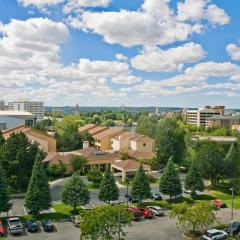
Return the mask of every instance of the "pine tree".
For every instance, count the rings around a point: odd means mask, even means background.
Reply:
[[[81,179],[75,172],[70,179],[65,185],[62,192],[61,196],[63,204],[64,203],[70,205],[74,208],[74,212],[76,212],[76,210],[77,206],[84,205],[88,203],[89,203],[90,197],[89,191],[88,190],[86,186]]]
[[[46,210],[50,208],[51,206],[51,196],[47,177],[42,163],[42,159],[40,153],[38,153],[35,161],[32,173],[25,198],[25,206],[32,211],[38,215],[39,211]]]
[[[182,188],[180,179],[178,175],[178,173],[174,166],[172,159],[173,158],[170,158],[165,168],[162,176],[160,182],[159,188],[162,193],[170,196],[170,200],[172,197],[172,196],[176,196],[182,193]]]
[[[141,164],[139,168],[137,173],[135,175],[132,184],[131,196],[135,199],[138,199],[141,203],[143,199],[151,197],[151,189],[148,177],[147,176],[144,171],[142,164]]]
[[[199,191],[203,191],[204,189],[204,179],[203,179],[199,170],[196,164],[195,159],[192,163],[190,168],[185,179],[185,188],[191,190],[194,195],[197,190]]]
[[[8,194],[7,185],[7,180],[5,175],[2,169],[0,167],[0,213],[3,212],[8,212],[11,208],[10,198]]]
[[[99,198],[100,200],[109,202],[112,200],[117,200],[119,196],[119,191],[117,186],[115,182],[115,179],[111,171],[110,166],[106,169],[106,170],[103,177],[102,181],[100,185]]]
[[[237,143],[233,143],[230,148],[224,160],[224,171],[226,176],[230,178],[233,183],[234,179],[238,177],[240,173],[240,161],[239,154],[238,150]]]

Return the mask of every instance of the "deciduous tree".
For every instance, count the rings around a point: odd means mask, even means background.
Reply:
[[[80,176],[80,174],[83,170],[83,169],[87,162],[87,160],[84,156],[78,155],[73,155],[71,158],[71,164],[75,173],[76,171]]]
[[[94,187],[99,188],[103,177],[102,172],[96,167],[91,170],[89,172],[87,176],[89,181],[91,181],[92,182]]]

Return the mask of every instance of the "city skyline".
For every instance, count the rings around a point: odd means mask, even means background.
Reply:
[[[14,0],[8,1],[0,0],[0,98],[6,101],[12,101],[25,96],[30,99],[44,101],[46,106],[67,106],[78,104],[82,106],[135,106],[198,107],[206,105],[224,105],[228,108],[238,108],[240,83],[240,48],[238,28],[238,11],[240,3],[236,1],[229,2],[225,1],[186,0],[182,1],[156,0],[135,1],[105,0]]]

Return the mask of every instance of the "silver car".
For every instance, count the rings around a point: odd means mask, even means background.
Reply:
[[[208,240],[224,240],[228,239],[228,235],[225,231],[214,229],[210,229],[212,230],[208,230],[203,236],[203,239]]]
[[[164,210],[160,207],[158,206],[147,206],[147,208],[148,208],[153,212],[155,216],[164,216],[165,214]]]

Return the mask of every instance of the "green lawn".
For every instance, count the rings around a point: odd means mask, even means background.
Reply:
[[[63,204],[55,204],[54,206],[53,204],[53,209],[58,213],[64,214],[70,216],[74,214],[73,212],[73,208],[69,205]],[[82,208],[81,207],[77,207],[77,211],[79,212]]]
[[[95,190],[100,188],[96,188],[93,184],[94,183],[89,183],[88,185],[87,183],[87,188],[90,190]]]

